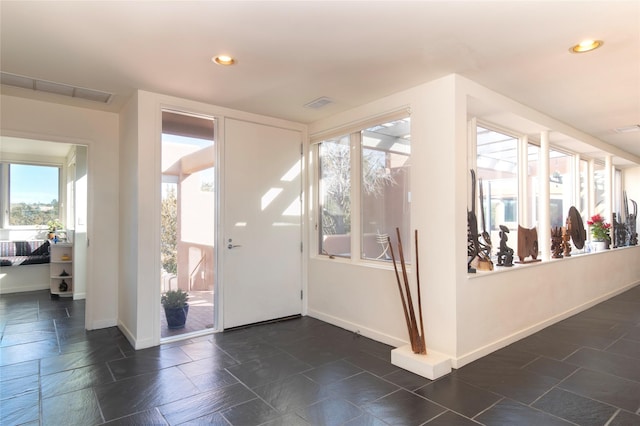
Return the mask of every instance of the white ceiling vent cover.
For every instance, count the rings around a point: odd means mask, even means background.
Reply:
[[[113,94],[96,90],[78,87],[49,81],[41,80],[9,73],[0,72],[0,83],[4,85],[11,86],[56,94],[90,101],[103,103],[107,104],[112,100]]]
[[[320,97],[304,105],[304,107],[314,109],[319,109],[329,104],[333,103],[333,102],[330,98],[326,97]]]

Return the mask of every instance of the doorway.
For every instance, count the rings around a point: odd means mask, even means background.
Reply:
[[[162,110],[161,171],[162,175],[161,192],[161,273],[160,292],[165,295],[167,291],[181,290],[188,294],[188,311],[184,327],[169,328],[164,310],[160,311],[161,339],[212,332],[215,327],[215,272],[216,258],[215,254],[216,222],[215,141],[214,118],[175,111]]]

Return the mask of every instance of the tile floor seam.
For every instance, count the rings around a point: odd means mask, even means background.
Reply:
[[[619,409],[618,407],[617,409],[614,413],[609,419],[603,426],[607,426],[610,425],[613,420],[621,411],[620,407]]]
[[[503,401],[509,399],[501,395],[498,395],[502,397],[501,398],[483,410],[479,412],[473,417],[471,419],[480,423],[480,421],[476,418],[482,415],[484,413],[490,410]]]

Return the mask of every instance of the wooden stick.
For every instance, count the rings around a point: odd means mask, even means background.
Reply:
[[[413,352],[416,353],[420,353],[421,351],[419,339],[419,333],[417,327],[417,322],[410,290],[408,277],[403,252],[401,237],[399,228],[396,228],[396,232],[398,240],[398,246],[399,254],[403,275],[407,299],[407,304],[409,308],[410,324],[410,330],[409,330]]]
[[[418,232],[416,228],[415,233],[415,240],[416,270],[417,291],[418,295],[418,307],[420,322],[420,336],[422,349],[421,354],[426,354],[426,346],[424,330],[423,318],[421,300],[421,292],[419,272],[419,262],[418,239]]]
[[[397,281],[399,291],[404,313],[407,326],[409,333],[410,341],[411,339],[411,326],[407,308],[403,291],[401,283],[394,253],[393,247],[391,243],[390,237],[387,237],[393,264]]]

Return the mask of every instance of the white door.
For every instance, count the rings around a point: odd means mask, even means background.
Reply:
[[[225,123],[224,158],[224,245],[220,248],[223,266],[223,329],[300,314],[302,305],[301,296],[302,281],[301,276],[301,136],[300,132],[231,119],[227,119]]]

